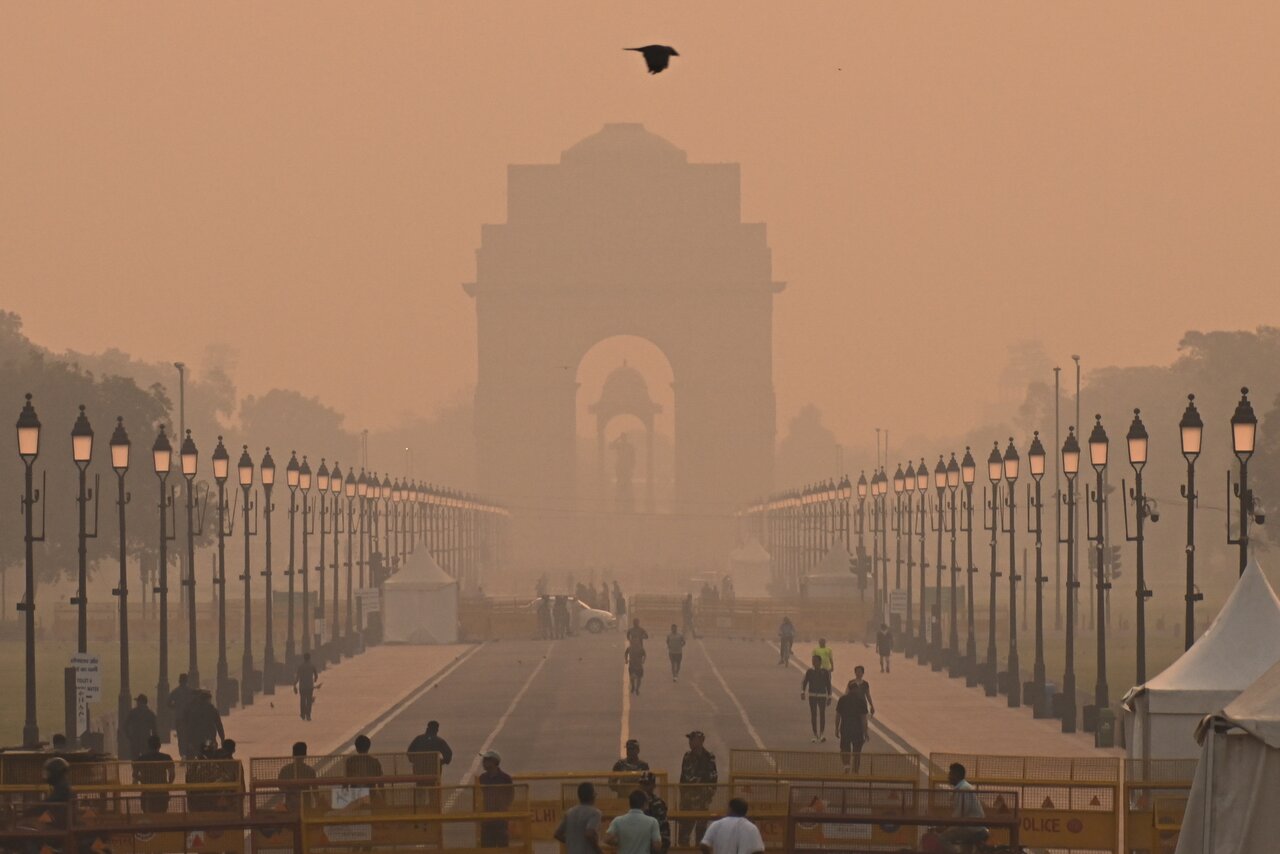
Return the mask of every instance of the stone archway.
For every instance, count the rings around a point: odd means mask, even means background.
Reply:
[[[636,124],[612,124],[564,151],[558,164],[509,166],[508,221],[483,227],[476,281],[465,288],[476,301],[479,358],[475,416],[481,488],[517,506],[574,510],[575,368],[592,345],[611,336],[632,335],[648,339],[665,354],[674,375],[675,513],[730,514],[737,503],[770,490],[776,425],[772,374],[772,299],[784,286],[773,281],[764,225],[740,222],[739,166],[727,163],[689,163],[684,152]]]

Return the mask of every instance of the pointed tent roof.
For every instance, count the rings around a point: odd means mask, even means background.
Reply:
[[[1211,718],[1239,727],[1273,748],[1280,749],[1280,662],[1277,662],[1224,709]]]
[[[1191,696],[1202,692],[1242,692],[1280,660],[1280,601],[1254,559],[1249,564],[1220,612],[1202,636],[1178,659],[1158,675],[1128,692],[1123,700],[1126,706],[1142,693]]]
[[[457,584],[457,581],[444,571],[425,548],[421,548],[409,556],[401,568],[384,582],[384,587],[390,590],[435,590]]]
[[[768,563],[771,559],[768,551],[754,538],[751,538],[730,553],[730,560],[736,563]]]

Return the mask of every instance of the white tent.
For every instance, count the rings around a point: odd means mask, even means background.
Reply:
[[[458,583],[436,563],[424,547],[411,554],[400,570],[383,583],[382,602],[384,641],[394,643],[433,644],[456,643],[458,635]]]
[[[1276,664],[1223,710],[1204,719],[1196,735],[1202,742],[1202,750],[1183,821],[1175,854],[1272,854],[1280,837],[1280,765],[1280,663]]]
[[[1159,675],[1130,690],[1124,698],[1129,757],[1153,759],[1192,759],[1200,754],[1193,734],[1201,718],[1225,707],[1280,659],[1280,601],[1254,560],[1242,575],[1220,613],[1193,646]]]
[[[751,598],[764,597],[768,595],[768,586],[771,580],[770,573],[770,554],[757,540],[751,538],[730,553],[730,574],[733,580],[736,595]]]

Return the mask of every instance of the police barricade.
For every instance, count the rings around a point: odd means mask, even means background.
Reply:
[[[767,850],[778,850],[785,842],[788,785],[784,783],[760,781],[726,784],[671,784],[660,782],[655,785],[654,794],[665,807],[672,851],[695,851],[708,823],[728,814],[728,803],[731,798],[740,797],[748,801],[750,818],[760,830]],[[601,839],[606,834],[610,821],[629,810],[628,800],[632,787],[621,798],[610,788],[607,798],[598,786],[595,806],[602,812]],[[577,804],[577,783],[563,783],[562,809],[566,810]]]
[[[1022,821],[1018,792],[1012,789],[988,789],[972,793],[984,812],[984,818],[957,818],[957,793],[933,789],[887,787],[849,782],[830,782],[793,785],[790,790],[783,850],[790,852],[817,850],[848,852],[938,850],[936,839],[928,849],[924,838],[937,828],[963,830],[985,828],[988,834],[988,844],[1018,846]]]
[[[109,851],[119,854],[174,854],[178,852],[208,852],[212,854],[245,854],[249,832],[279,839],[276,850],[287,852],[299,851],[300,827],[297,821],[255,813],[249,795],[241,794],[222,796],[216,805],[192,802],[186,794],[171,795],[162,803],[147,795],[123,797],[111,802],[109,811],[101,809],[102,804],[77,798],[70,804],[9,805],[0,834],[0,845],[20,850]]]
[[[123,798],[140,796],[152,803],[162,803],[172,795],[187,795],[197,807],[207,803],[216,804],[219,798],[235,798],[246,791],[241,762],[232,758],[166,762],[144,762],[116,760],[74,763],[70,766],[69,782],[80,802],[99,810],[114,810],[113,802]],[[41,799],[48,788],[41,777],[31,781],[0,784],[0,802],[28,802]]]
[[[255,797],[255,810],[295,819],[308,806],[314,812],[324,810],[342,811],[353,805],[361,807],[371,804],[375,808],[417,815],[438,814],[442,809],[440,790],[441,756],[434,752],[412,754],[398,753],[360,754],[356,753],[297,757],[257,757],[250,760],[250,791]],[[388,845],[439,844],[440,823],[417,829],[402,822],[390,823],[379,842]],[[255,850],[274,850],[272,840],[254,835]]]
[[[1197,763],[1197,759],[1126,759],[1125,764],[1125,822],[1124,826],[1125,850],[1129,852],[1149,852],[1153,854],[1172,854],[1176,847],[1181,824]]]
[[[967,779],[980,789],[994,787],[1013,789],[1019,793],[1021,805],[1021,841],[1026,847],[1075,852],[1114,852],[1120,844],[1121,767],[1119,759],[1106,757],[1034,757],[931,753],[930,784],[940,787],[947,786],[948,766],[957,762],[965,766]]]
[[[636,789],[641,772],[552,772],[513,775],[514,782],[528,785],[534,842],[551,840],[565,809],[565,792],[570,790],[569,808],[577,803],[576,790],[580,782],[591,782],[595,785],[597,797],[596,806],[608,816],[627,812],[627,801],[630,793]],[[668,775],[665,771],[652,771],[658,782],[665,783]]]
[[[753,780],[793,781],[841,781],[852,780],[899,785],[911,788],[919,785],[927,779],[924,757],[913,753],[872,753],[850,754],[848,766],[843,753],[836,751],[797,751],[745,749],[732,749],[730,753],[729,776],[732,781]]]
[[[528,852],[532,850],[528,787],[521,784],[494,786],[475,785],[433,788],[431,799],[414,798],[412,790],[373,790],[354,784],[339,797],[336,790],[321,798],[314,791],[305,793],[300,803],[302,852],[390,851],[428,848],[453,852]],[[255,839],[255,851],[270,850],[258,846]]]

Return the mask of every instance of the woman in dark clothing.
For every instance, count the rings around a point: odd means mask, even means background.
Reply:
[[[811,726],[813,734],[812,742],[825,741],[825,711],[832,698],[831,672],[823,668],[821,657],[813,656],[811,668],[804,675],[801,688],[801,700],[805,700],[807,694],[810,710]]]

